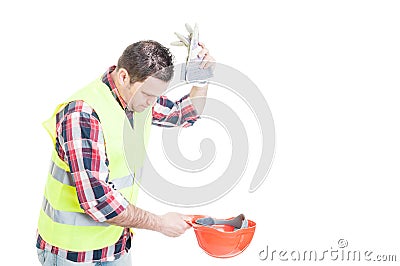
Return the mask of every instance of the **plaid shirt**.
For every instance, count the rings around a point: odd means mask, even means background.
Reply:
[[[56,116],[56,128],[57,132],[56,147],[59,157],[69,165],[71,173],[75,182],[78,199],[81,207],[87,214],[96,221],[103,222],[116,216],[125,210],[129,203],[122,195],[108,184],[108,161],[103,133],[100,120],[94,109],[84,102],[79,100],[68,103]],[[38,233],[36,248],[46,250],[74,262],[95,262],[116,260],[130,249],[132,236],[129,228],[125,228],[120,238],[114,245],[97,250],[78,252],[64,250],[46,243]],[[192,125],[199,117],[188,94],[178,101],[172,102],[164,96],[159,97],[153,107],[153,125],[165,127],[180,126],[187,127]],[[112,65],[102,77],[102,81],[109,87],[112,94],[126,114],[132,126],[133,124],[133,112],[129,111],[125,102],[119,93],[110,75],[116,67]]]

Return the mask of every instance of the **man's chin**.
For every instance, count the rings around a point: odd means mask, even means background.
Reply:
[[[147,108],[143,106],[138,106],[134,108],[133,108],[135,112],[142,112]]]

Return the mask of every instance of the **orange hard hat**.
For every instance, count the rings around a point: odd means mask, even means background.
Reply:
[[[203,215],[192,215],[187,222],[193,227],[199,245],[208,255],[219,258],[229,258],[237,255],[243,252],[247,248],[251,241],[255,231],[256,223],[250,220],[244,219],[243,214],[243,225],[239,228],[229,224],[229,222],[239,217],[233,217],[223,220],[227,222],[223,224],[214,221],[223,221],[221,220],[217,220]],[[214,222],[209,223],[209,225],[196,222],[202,220],[210,220],[211,218]]]

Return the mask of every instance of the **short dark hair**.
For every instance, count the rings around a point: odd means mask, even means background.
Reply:
[[[167,82],[172,79],[174,70],[173,63],[173,57],[169,49],[157,42],[152,40],[146,40],[144,41],[140,41],[132,44],[127,47],[119,59],[117,67],[118,69],[122,68],[126,69],[130,77],[132,83],[137,81],[141,82],[150,76],[160,79]]]

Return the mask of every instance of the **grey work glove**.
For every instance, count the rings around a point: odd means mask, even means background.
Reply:
[[[199,44],[199,34],[197,22],[193,28],[186,22],[185,26],[189,34],[185,36],[176,32],[175,33],[179,40],[172,43],[170,45],[179,46],[185,46],[188,51],[185,67],[182,67],[181,76],[181,80],[184,80],[189,83],[194,83],[195,86],[201,87],[207,84],[209,78],[213,76],[213,68],[200,68],[203,58],[200,58],[198,55],[202,48]]]

